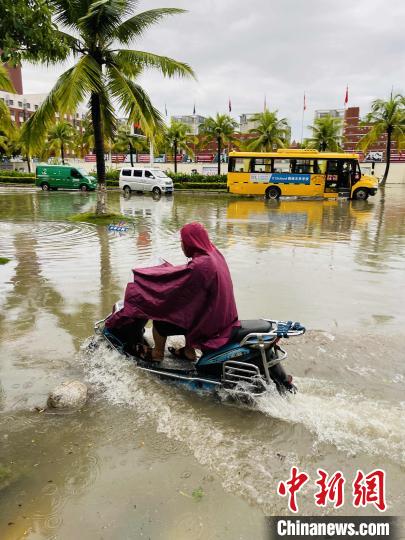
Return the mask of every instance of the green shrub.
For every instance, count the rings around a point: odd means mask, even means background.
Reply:
[[[15,178],[22,177],[30,177],[35,178],[35,173],[31,173],[18,171],[2,169],[0,169],[0,178],[5,177],[11,177]]]
[[[173,179],[174,182],[179,183],[187,182],[188,183],[201,183],[205,182],[210,183],[226,183],[227,179],[227,174],[217,175],[205,175],[201,174],[181,173],[174,173],[170,171],[166,171],[166,174]]]
[[[33,176],[6,176],[0,175],[0,184],[2,183],[25,184],[34,184],[35,182],[35,177]]]
[[[180,190],[183,189],[190,189],[207,190],[211,189],[218,190],[226,190],[228,184],[221,182],[185,182],[179,183],[175,182],[174,185],[175,188]]]

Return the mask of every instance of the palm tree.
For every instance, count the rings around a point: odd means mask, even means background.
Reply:
[[[177,154],[179,150],[183,150],[190,154],[194,153],[189,145],[190,139],[190,130],[189,126],[179,121],[176,121],[172,119],[169,127],[165,129],[164,136],[164,141],[169,148],[173,151],[174,159],[174,172],[177,173]]]
[[[69,122],[65,121],[61,121],[55,124],[48,132],[47,141],[49,150],[54,151],[56,155],[60,153],[63,164],[65,164],[65,151],[66,147],[71,145],[74,142],[76,134],[74,128]]]
[[[129,149],[131,166],[134,166],[133,153],[137,154],[139,151],[146,150],[147,145],[146,142],[146,136],[143,135],[131,134],[131,130],[130,125],[126,124],[119,127],[118,129],[117,136],[114,142],[113,150],[126,153]]]
[[[77,137],[75,147],[77,154],[80,158],[84,158],[86,154],[88,154],[94,150],[94,135],[92,123],[90,114],[86,114],[82,119],[81,124],[81,129],[77,133]]]
[[[247,146],[248,150],[270,152],[277,148],[282,148],[288,144],[290,135],[290,128],[286,118],[279,119],[277,115],[278,111],[270,111],[266,109],[264,112],[253,115],[251,121],[257,123],[256,127],[249,130],[250,134],[255,135],[248,142]]]
[[[397,143],[398,149],[405,148],[405,100],[403,96],[399,94],[393,96],[391,92],[390,100],[385,101],[379,98],[373,101],[371,107],[371,112],[366,115],[363,125],[371,126],[369,131],[360,140],[358,144],[359,148],[364,151],[381,138],[385,133],[386,137],[386,168],[382,179],[380,185],[384,186],[387,180],[390,166],[391,156],[391,144],[393,141]]]
[[[314,124],[308,128],[312,130],[312,136],[306,140],[306,146],[309,148],[314,148],[320,151],[329,151],[334,152],[342,150],[342,135],[343,123],[342,119],[327,115],[323,117],[315,119]]]
[[[164,56],[137,50],[127,50],[119,46],[127,46],[136,38],[140,38],[146,29],[166,16],[185,12],[176,8],[164,8],[133,14],[134,7],[137,3],[130,0],[100,0],[91,2],[87,0],[51,0],[54,9],[55,21],[67,29],[69,33],[58,30],[60,36],[68,41],[76,64],[61,75],[44,102],[26,124],[26,137],[38,147],[43,145],[45,132],[53,122],[57,111],[61,113],[74,112],[81,103],[89,98],[94,137],[98,186],[96,214],[106,214],[106,176],[104,156],[105,140],[112,140],[116,129],[116,118],[114,107],[115,103],[130,120],[138,113],[147,129],[147,135],[152,135],[163,123],[160,113],[152,104],[146,92],[135,81],[144,68],[157,68],[166,76],[190,76],[194,74],[188,65]]]
[[[227,144],[233,144],[237,145],[239,141],[236,136],[236,129],[238,125],[236,121],[226,114],[219,114],[217,113],[215,117],[208,117],[200,126],[200,132],[202,135],[202,144],[215,140],[217,145],[218,167],[218,175],[221,175],[221,152],[223,147]]]
[[[0,131],[4,134],[1,136],[6,137],[8,132],[12,127],[12,123],[9,109],[3,100],[0,100]],[[15,90],[11,82],[7,71],[4,65],[0,63],[0,90],[13,93]]]

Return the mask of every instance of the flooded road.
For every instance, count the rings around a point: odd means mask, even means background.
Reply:
[[[65,221],[68,215],[92,208],[95,194],[65,192],[46,193],[24,189],[0,189],[0,255],[12,260],[0,268],[0,539],[84,538],[89,539],[160,538],[164,539],[215,538],[266,538],[264,514],[286,514],[286,500],[275,494],[278,481],[287,479],[294,464],[315,479],[317,469],[345,472],[348,491],[342,514],[376,514],[374,507],[352,508],[349,488],[358,468],[367,473],[380,467],[386,471],[388,515],[404,515],[405,421],[405,369],[403,348],[405,317],[405,186],[395,186],[367,201],[267,201],[215,195],[176,193],[174,197],[155,200],[148,195],[124,198],[117,192],[109,193],[110,208],[133,218],[126,233],[109,232],[107,228]],[[240,318],[268,317],[299,320],[309,329],[303,338],[288,341],[287,370],[293,374],[300,393],[285,400],[270,391],[257,401],[255,410],[243,409],[182,391],[137,372],[131,364],[104,348],[91,355],[82,350],[96,320],[103,318],[122,295],[132,267],[146,264],[160,256],[175,264],[185,262],[179,246],[179,227],[192,220],[202,221],[230,265]],[[76,378],[91,384],[91,399],[82,411],[69,414],[31,412],[60,381]],[[298,496],[300,514],[316,515],[313,481]]]

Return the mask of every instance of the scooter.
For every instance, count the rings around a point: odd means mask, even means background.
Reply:
[[[243,397],[261,394],[267,391],[269,387],[274,386],[280,394],[294,393],[298,390],[292,381],[292,376],[287,374],[281,364],[287,359],[287,352],[279,346],[280,339],[298,336],[305,333],[305,329],[300,323],[290,321],[286,322],[270,319],[242,320],[239,328],[234,333],[230,342],[214,351],[203,353],[196,362],[166,358],[160,363],[147,361],[129,353],[125,345],[103,324],[109,316],[95,324],[95,334],[122,355],[133,361],[138,369],[152,374],[164,380],[182,385],[192,390],[217,394],[223,392],[238,399]],[[113,312],[123,308],[123,302],[116,302]]]

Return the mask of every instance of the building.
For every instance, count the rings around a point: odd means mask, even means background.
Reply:
[[[331,116],[335,118],[340,118],[344,120],[345,113],[345,109],[324,109],[320,110],[315,110],[314,117],[316,119],[322,118],[327,116]]]
[[[249,133],[250,129],[253,129],[257,127],[258,123],[253,120],[253,118],[259,113],[245,113],[240,115],[240,123],[239,121],[240,129],[240,133],[245,134],[245,133]]]
[[[190,133],[197,136],[200,132],[200,126],[206,119],[206,117],[195,114],[191,115],[181,115],[171,116],[171,121],[181,122],[187,125],[190,129]]]
[[[385,133],[372,145],[368,149],[366,155],[359,151],[358,144],[361,138],[369,131],[371,126],[366,124],[362,124],[360,114],[360,107],[350,107],[345,110],[343,137],[343,147],[346,152],[354,152],[359,153],[361,158],[366,159],[369,154],[379,154],[384,162],[386,159],[386,151],[387,137]],[[391,144],[391,160],[394,162],[401,162],[405,161],[405,153],[398,152],[397,143],[393,141]]]

